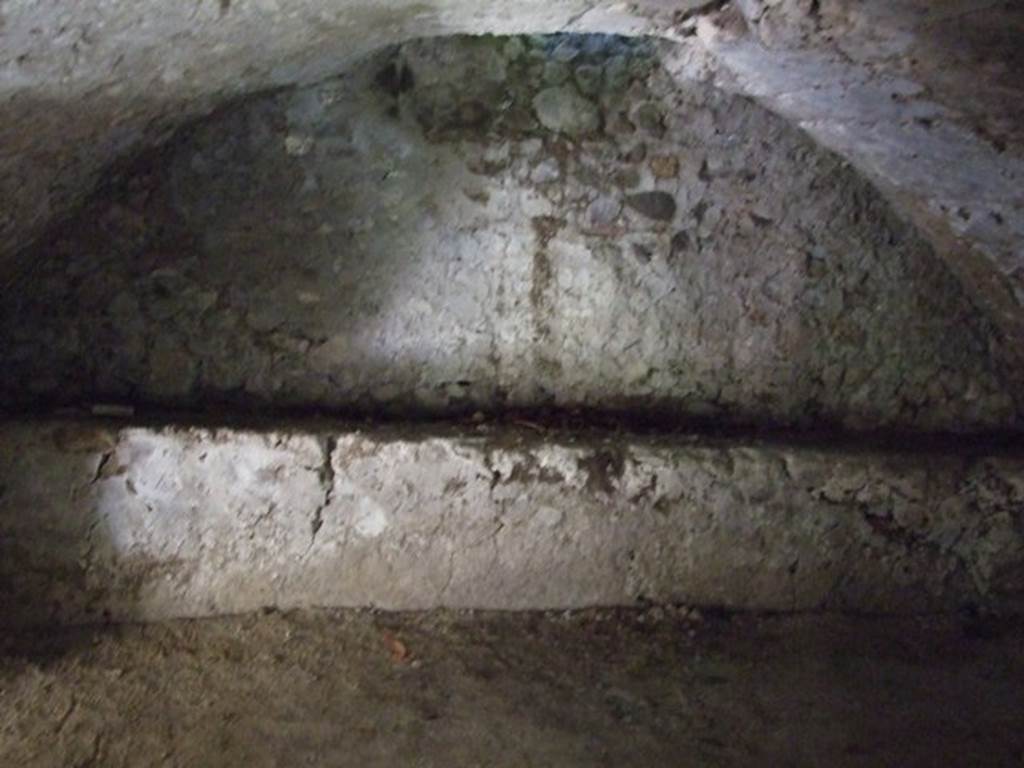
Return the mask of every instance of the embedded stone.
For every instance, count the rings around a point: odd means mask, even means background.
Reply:
[[[545,63],[542,76],[543,82],[550,85],[555,86],[565,83],[571,77],[571,71],[566,63],[558,61],[550,61]]]
[[[659,136],[663,135],[665,131],[664,120],[664,114],[658,106],[649,102],[645,102],[636,109],[633,115],[633,121],[641,128],[652,135]]]
[[[670,194],[660,191],[647,191],[630,195],[625,199],[628,206],[647,218],[660,221],[669,221],[674,217],[677,208],[675,200]]]
[[[600,90],[602,83],[602,71],[600,67],[595,65],[585,64],[577,67],[574,72],[575,80],[581,92],[590,96],[596,95]]]
[[[664,179],[669,179],[677,177],[679,170],[679,161],[677,157],[672,155],[661,155],[650,158],[649,166],[653,175],[657,178]]]
[[[571,135],[581,135],[597,131],[600,126],[600,116],[598,108],[593,102],[583,96],[571,84],[544,89],[533,98],[534,109],[540,123],[547,129]]]
[[[587,222],[590,227],[599,229],[609,227],[616,219],[621,211],[622,207],[621,203],[616,199],[609,197],[600,197],[592,202],[588,209],[587,218]]]

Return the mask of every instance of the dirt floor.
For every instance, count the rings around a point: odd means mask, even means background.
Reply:
[[[1024,627],[1017,623],[954,619],[853,619],[834,617],[706,617],[683,609],[638,611],[599,611],[568,614],[459,614],[391,615],[367,612],[266,614],[214,620],[53,631],[6,637],[0,672],[0,765],[9,766],[702,766],[984,766],[1024,764]]]

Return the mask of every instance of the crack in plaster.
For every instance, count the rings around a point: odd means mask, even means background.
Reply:
[[[333,455],[337,447],[338,441],[336,436],[328,435],[318,439],[322,453],[322,462],[317,471],[319,481],[323,491],[323,501],[315,508],[310,522],[311,534],[310,542],[305,555],[307,556],[315,545],[318,534],[323,525],[323,512],[331,503],[334,491],[335,473],[333,465]]]

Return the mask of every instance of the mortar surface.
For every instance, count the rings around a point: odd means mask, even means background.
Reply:
[[[401,610],[447,607],[510,609],[563,608],[673,601],[759,610],[843,610],[898,613],[982,607],[1019,612],[1024,596],[1024,458],[1019,451],[949,441],[927,450],[919,443],[889,448],[591,431],[552,433],[530,424],[451,428],[313,427],[258,431],[236,427],[128,426],[107,420],[5,422],[0,432],[0,625],[208,616],[271,607],[379,607]]]

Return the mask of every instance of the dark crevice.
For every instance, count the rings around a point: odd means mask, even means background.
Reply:
[[[167,409],[155,407],[135,409],[132,418],[95,417],[86,409],[38,409],[0,412],[0,421],[47,421],[58,419],[123,427],[238,429],[244,431],[324,434],[371,429],[393,432],[408,437],[508,434],[524,440],[557,442],[629,436],[640,438],[742,442],[746,441],[840,452],[980,456],[1024,454],[1024,437],[1013,431],[991,431],[966,433],[889,430],[851,431],[820,424],[803,429],[767,424],[725,425],[715,420],[671,419],[661,415],[625,411],[534,409],[455,417],[426,414],[398,417],[355,411],[299,408],[256,411]],[[334,469],[325,464],[320,473],[326,484]],[[333,448],[334,437],[325,437],[325,458]]]

